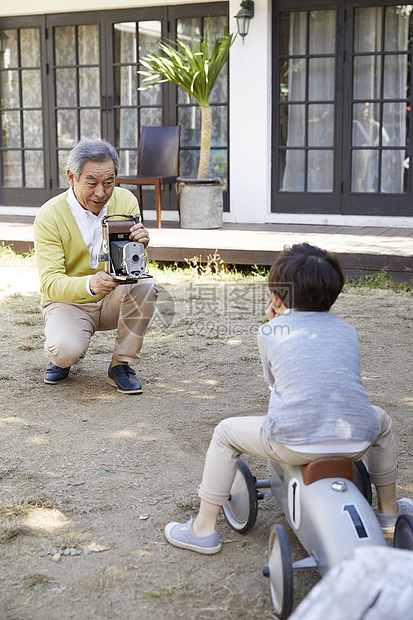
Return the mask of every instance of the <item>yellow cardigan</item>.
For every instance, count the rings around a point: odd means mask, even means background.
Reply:
[[[90,264],[91,259],[90,254],[66,199],[67,191],[45,203],[38,212],[34,224],[34,232],[35,254],[40,280],[40,288],[42,295],[42,303],[54,301],[79,303],[79,304],[99,301],[104,296],[92,296],[87,293],[86,284],[88,276],[104,270],[104,263],[99,263],[97,269],[93,269]],[[139,207],[135,196],[129,191],[123,188],[116,187],[108,203],[107,214],[139,215]]]

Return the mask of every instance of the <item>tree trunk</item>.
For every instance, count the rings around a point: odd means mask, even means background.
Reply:
[[[208,173],[210,155],[211,135],[211,108],[208,106],[200,106],[201,112],[201,139],[200,158],[197,178],[206,178]]]

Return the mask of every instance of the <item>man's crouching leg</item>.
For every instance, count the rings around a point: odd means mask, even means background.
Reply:
[[[112,359],[108,373],[108,381],[117,388],[118,392],[131,394],[136,393],[142,393],[142,387],[134,371],[128,364],[139,362],[144,336],[155,311],[158,290],[152,278],[142,278],[135,284],[118,286],[104,301],[102,308],[100,323],[98,329],[112,329],[117,327],[117,331]]]
[[[45,383],[52,384],[59,383],[68,378],[70,367],[84,357],[88,348],[90,339],[96,328],[96,322],[80,304],[76,304],[57,302],[52,302],[43,307],[43,314],[45,322],[45,333],[46,339],[44,347],[50,363],[44,378]]]

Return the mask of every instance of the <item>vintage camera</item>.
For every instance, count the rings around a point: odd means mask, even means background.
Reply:
[[[106,263],[105,271],[121,283],[131,283],[135,282],[140,278],[152,277],[148,272],[147,267],[145,251],[143,244],[138,242],[134,242],[129,239],[130,229],[133,225],[139,222],[139,217],[120,215],[114,215],[102,217],[102,229],[103,235],[102,250],[97,259]]]

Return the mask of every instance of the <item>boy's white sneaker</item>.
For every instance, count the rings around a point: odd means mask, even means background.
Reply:
[[[377,513],[377,518],[379,522],[381,528],[384,533],[393,533],[395,528],[396,522],[399,516],[404,515],[413,515],[413,501],[408,498],[401,498],[403,499],[397,500],[397,502],[399,509],[397,513],[393,515],[389,515],[380,513]]]
[[[215,554],[221,550],[221,544],[219,536],[216,531],[206,536],[199,536],[194,533],[192,528],[193,518],[191,517],[189,521],[183,524],[175,522],[172,522],[166,525],[164,532],[169,543],[177,547],[194,551],[204,554]]]

